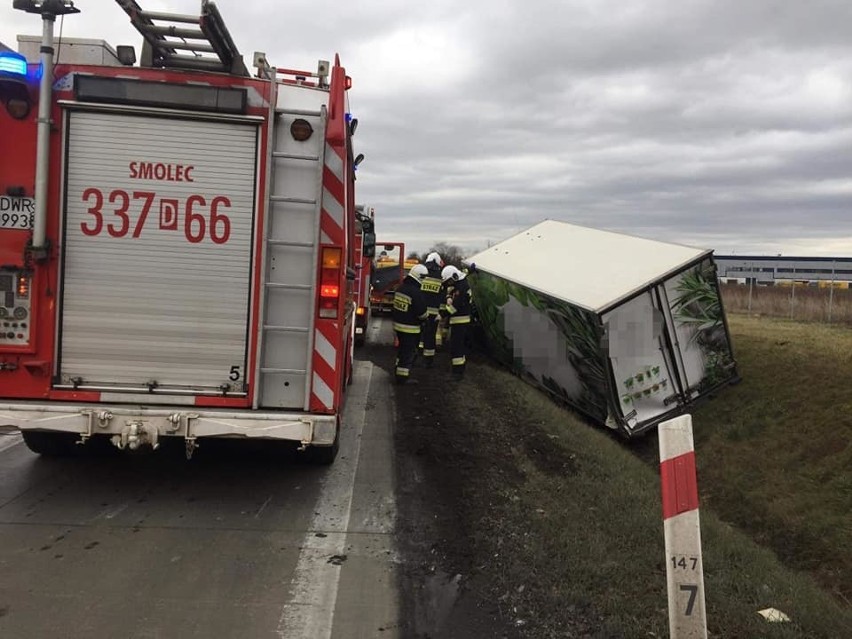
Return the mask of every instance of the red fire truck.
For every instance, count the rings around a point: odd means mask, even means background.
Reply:
[[[96,437],[123,448],[156,447],[165,436],[184,439],[188,457],[205,436],[293,440],[316,462],[331,463],[337,452],[343,395],[351,372],[355,220],[354,171],[363,156],[354,157],[347,91],[352,83],[336,56],[333,66],[321,60],[316,73],[271,67],[262,53],[254,53],[255,77],[248,72],[214,3],[202,1],[200,17],[143,11],[134,0],[116,0],[144,39],[138,67],[132,46],[113,49],[101,41],[75,40],[57,44],[62,56],[54,66],[53,21],[57,15],[78,12],[68,0],[15,0],[14,7],[42,15],[44,36],[28,57],[7,51],[0,53],[0,338],[0,423],[19,427],[29,448],[41,454],[61,454]]]
[[[365,344],[371,311],[370,297],[371,287],[373,258],[375,254],[375,211],[373,207],[361,205],[356,205],[356,228],[355,251],[356,257],[355,290],[355,325],[354,342],[356,346]]]

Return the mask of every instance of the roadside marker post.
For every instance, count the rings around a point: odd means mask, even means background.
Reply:
[[[661,423],[658,427],[659,440],[661,487],[665,542],[670,635],[672,639],[696,638],[707,639],[706,615],[695,458],[691,415],[686,414]]]

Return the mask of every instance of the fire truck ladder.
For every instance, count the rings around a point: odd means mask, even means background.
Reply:
[[[202,0],[200,16],[167,13],[143,10],[135,0],[116,0],[117,4],[129,15],[132,24],[144,38],[140,59],[140,66],[221,72],[245,76],[249,75],[241,56],[214,2]],[[199,28],[186,28],[187,23]],[[179,54],[184,50],[189,54]]]
[[[320,227],[324,142],[327,114],[325,106],[315,111],[275,107],[274,139],[270,159],[271,173],[267,224],[265,228],[265,285],[259,366],[260,406],[308,408],[312,383],[308,376],[311,366],[314,336],[310,333],[314,313],[317,283],[316,266],[319,257]],[[293,144],[290,127],[296,119],[308,121],[314,130],[307,149],[287,147]],[[306,184],[316,185],[311,194],[298,186]],[[295,396],[296,389],[304,390],[302,395]],[[304,179],[293,179],[296,174]]]

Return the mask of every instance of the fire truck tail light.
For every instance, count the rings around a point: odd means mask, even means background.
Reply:
[[[320,285],[319,318],[334,319],[338,317],[338,309],[340,297],[340,286],[342,251],[339,247],[323,247],[322,252]]]
[[[20,298],[28,298],[30,290],[30,280],[29,276],[23,274],[19,274],[17,282],[17,296]]]
[[[321,297],[326,298],[337,298],[339,295],[339,287],[335,285],[325,285],[321,287]]]
[[[357,315],[361,316],[365,315],[366,311],[366,308],[361,306],[359,306],[358,308],[357,306],[356,313]]]

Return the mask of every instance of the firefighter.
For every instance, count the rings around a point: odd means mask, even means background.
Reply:
[[[411,269],[395,292],[393,302],[393,316],[394,328],[398,343],[395,376],[397,384],[403,384],[409,380],[410,372],[415,356],[420,336],[421,324],[427,315],[427,308],[421,287],[422,280],[428,272],[427,268],[421,264],[416,264]]]
[[[454,266],[448,265],[442,271],[441,276],[447,292],[444,314],[449,318],[450,332],[450,346],[452,362],[452,375],[457,380],[462,379],[464,375],[468,345],[467,337],[471,319],[471,304],[470,289],[464,273]]]
[[[442,292],[442,286],[441,271],[444,265],[443,260],[437,252],[432,252],[426,258],[425,263],[428,273],[422,280],[421,287],[427,307],[427,317],[423,325],[420,342],[425,367],[431,368],[434,361],[436,345],[436,335],[441,318],[439,310],[443,305],[445,297]]]

